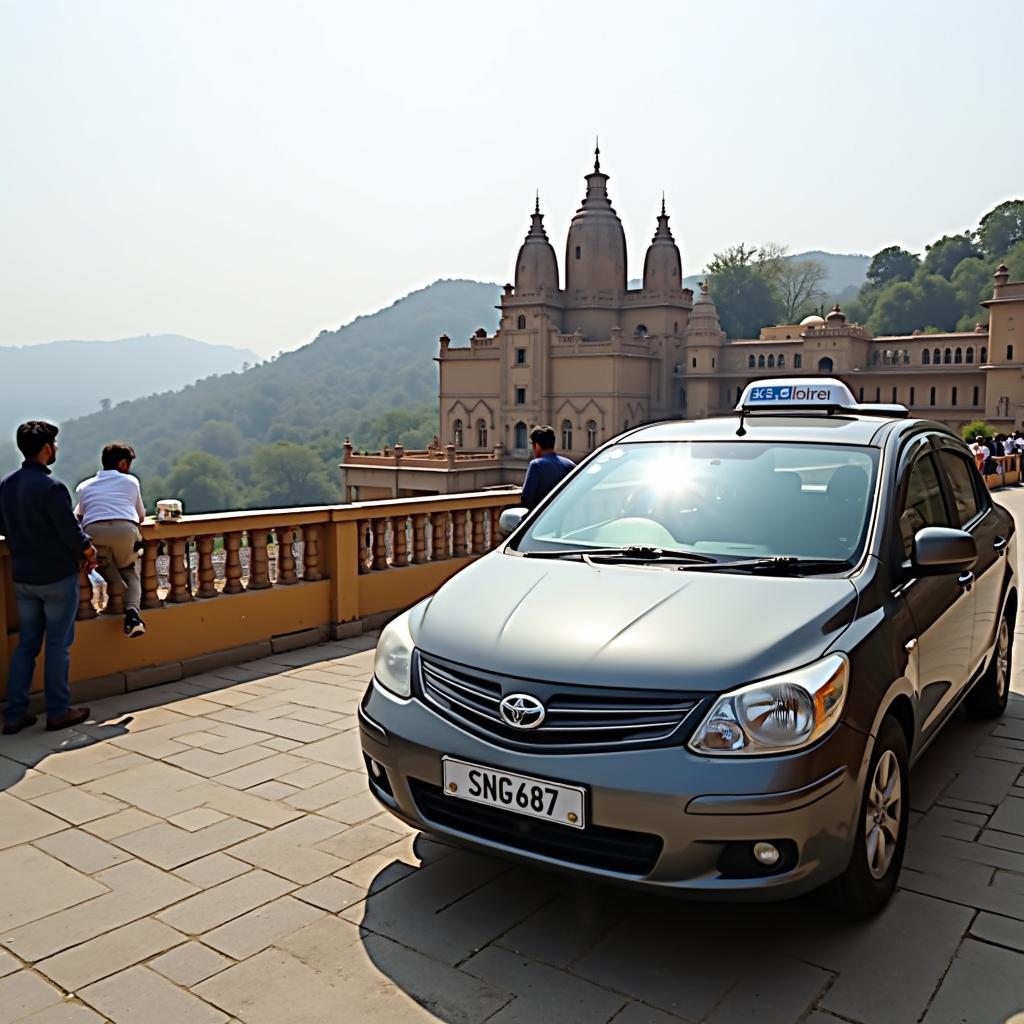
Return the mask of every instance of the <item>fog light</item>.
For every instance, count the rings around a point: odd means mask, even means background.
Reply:
[[[756,860],[763,865],[768,866],[774,866],[780,860],[780,852],[777,847],[770,843],[761,841],[754,844],[753,849],[753,853]]]
[[[369,759],[369,766],[371,774],[375,779],[379,779],[382,773],[382,769],[379,763],[372,759]]]

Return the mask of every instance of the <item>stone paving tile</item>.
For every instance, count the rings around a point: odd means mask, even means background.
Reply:
[[[34,1013],[61,1001],[62,993],[39,976],[29,971],[21,970],[0,980],[0,1024],[21,1020]]]
[[[184,795],[183,791],[191,789],[204,780],[200,777],[172,765],[141,758],[142,764],[91,783],[88,787],[91,791],[107,794],[162,818],[201,805],[202,800],[197,797]]]
[[[343,868],[347,861],[316,848],[317,844],[338,834],[344,827],[333,821],[309,815],[232,847],[231,855],[301,884],[308,884]]]
[[[80,825],[99,818],[105,817],[124,809],[125,805],[117,800],[92,794],[77,787],[69,787],[32,799],[33,805],[61,818],[74,825]]]
[[[92,983],[163,952],[185,941],[185,936],[164,924],[149,918],[144,918],[69,949],[37,964],[36,968],[68,992],[73,992],[84,986]]]
[[[246,766],[217,775],[215,780],[218,784],[244,790],[258,784],[276,779],[282,775],[307,765],[308,761],[289,753],[277,753]]]
[[[1024,799],[1010,796],[1002,801],[998,809],[989,822],[989,827],[995,830],[1024,836]]]
[[[134,808],[129,808],[110,816],[90,822],[83,826],[85,831],[106,840],[112,840],[158,823],[161,819]]]
[[[246,794],[276,802],[301,792],[298,788],[276,780],[272,780],[247,789]]]
[[[0,820],[3,824],[0,834],[0,850],[11,848],[67,828],[67,823],[59,818],[5,793],[0,793]]]
[[[195,747],[186,748],[165,758],[166,762],[205,778],[212,778],[268,759],[274,756],[274,752],[261,745],[250,745],[225,753],[219,753]]]
[[[802,1018],[814,1005],[823,991],[833,979],[831,974],[819,968],[791,959],[774,958],[769,954],[757,959],[756,963],[749,965],[738,982],[724,997],[706,1019],[707,1024],[739,1024],[746,1021],[758,1024],[789,1024]]]
[[[33,845],[75,869],[85,874],[93,874],[130,859],[130,854],[106,842],[78,829],[69,829],[35,841]]]
[[[104,1018],[82,1004],[78,1002],[65,1001],[47,1008],[24,1018],[21,1024],[103,1024]]]
[[[150,763],[147,759],[136,753],[123,751],[116,747],[105,743],[97,743],[85,750],[96,752],[95,759],[76,758],[77,751],[47,758],[42,764],[43,770],[65,781],[74,785],[90,782],[123,772],[136,767],[142,767]]]
[[[210,888],[223,882],[252,870],[252,866],[246,862],[240,861],[224,853],[218,852],[175,869],[174,874],[202,889]]]
[[[4,896],[0,903],[0,942],[9,945],[4,936],[20,926],[102,895],[110,891],[104,884],[67,866],[60,861],[31,846],[20,846],[0,852],[0,879],[3,879]]]
[[[266,828],[273,828],[301,817],[301,812],[281,802],[268,800],[249,791],[244,791],[221,785],[215,781],[201,783],[192,791],[184,791],[188,795],[200,797],[204,806]]]
[[[967,938],[962,944],[923,1020],[923,1024],[959,1024],[989,1021],[1010,1024],[1020,1019],[1024,1006],[1024,955]]]
[[[986,942],[1006,947],[1024,953],[1024,922],[1000,916],[986,912],[982,912],[977,915],[972,923],[970,931],[971,935]]]
[[[25,770],[22,766],[0,757],[0,765],[5,764],[15,766],[11,771],[10,775],[3,775],[3,782],[0,782],[0,788],[10,796],[29,801],[67,787],[67,783],[48,774],[34,769]]]
[[[195,887],[175,876],[134,860],[110,868],[92,877],[90,881],[101,884],[110,890],[105,894],[0,934],[0,942],[25,961],[37,961],[158,911],[195,893]]]
[[[328,876],[293,892],[295,897],[331,913],[337,913],[365,899],[366,891],[358,886],[337,877]]]
[[[376,816],[380,811],[380,805],[372,795],[365,790],[320,809],[320,814],[337,820],[346,824],[353,825]]]
[[[349,863],[357,861],[394,843],[394,833],[369,822],[365,823],[351,827],[317,844],[317,849],[321,850]]]
[[[208,807],[196,807],[167,819],[169,823],[190,832],[194,832],[221,821],[225,820],[228,816],[218,811]]]
[[[4,977],[21,968],[20,962],[8,953],[0,949],[0,978]]]
[[[251,823],[234,818],[225,818],[216,823],[192,832],[164,822],[116,839],[115,844],[135,855],[161,868],[171,869],[234,845],[260,833],[262,828]]]
[[[200,935],[283,895],[295,888],[294,884],[274,875],[257,870],[234,878],[189,898],[158,915],[159,920],[189,935]]]
[[[269,903],[203,935],[203,943],[238,960],[245,959],[305,927],[324,916],[324,911],[289,895]]]
[[[176,983],[185,987],[191,987],[233,965],[234,961],[193,939],[150,961],[148,966]]]
[[[219,721],[227,722],[287,739],[295,740],[304,743],[310,743],[326,739],[332,735],[332,731],[321,726],[309,724],[282,717],[271,718],[250,713],[241,709],[225,709],[213,716]]]
[[[632,1001],[626,1005],[622,1011],[613,1018],[611,1024],[677,1024],[682,1018],[669,1014],[639,1002]],[[807,1024],[813,1024],[812,1018],[808,1018]],[[833,1018],[833,1023],[837,1019]]]
[[[302,748],[302,755],[309,760],[331,765],[351,771],[362,769],[364,763],[357,737],[344,734],[307,745]]]
[[[215,1009],[145,966],[135,966],[86,988],[80,994],[83,1000],[117,1024],[137,1024],[141,1021],[151,1024],[222,1024],[228,1019],[227,1015]]]
[[[331,766],[316,764],[309,768],[333,773],[334,776],[308,786],[301,792],[285,798],[286,803],[303,811],[317,811],[352,796],[364,793],[366,786],[365,776],[358,772],[350,772]]]
[[[278,752],[286,752],[298,749],[303,745],[300,742],[282,737],[276,736],[262,742],[261,747]]]

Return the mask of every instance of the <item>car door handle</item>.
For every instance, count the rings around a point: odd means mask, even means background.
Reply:
[[[973,571],[968,571],[959,575],[957,579],[958,584],[966,590],[970,590],[970,589],[975,581],[975,575]]]
[[[1007,548],[1008,542],[1007,538],[1003,537],[997,537],[993,544],[993,549],[997,552],[1002,553]]]

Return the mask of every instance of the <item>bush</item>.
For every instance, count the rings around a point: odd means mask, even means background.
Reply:
[[[961,437],[966,442],[971,442],[979,435],[989,440],[994,436],[994,431],[985,421],[974,421],[965,425],[961,430]]]

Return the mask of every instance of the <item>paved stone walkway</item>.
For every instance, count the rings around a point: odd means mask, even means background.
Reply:
[[[1000,723],[954,722],[913,773],[913,830],[898,893],[885,913],[867,925],[841,920],[814,898],[772,907],[714,906],[659,900],[523,868],[418,837],[378,809],[365,790],[354,713],[372,662],[373,636],[295,652],[98,703],[94,708],[103,724],[57,735],[34,729],[0,743],[0,1022],[79,1024],[104,1020],[150,1024],[318,1024],[337,1021],[668,1024],[675,1022],[1007,1024],[1024,1022],[1024,697],[1015,696]],[[1024,491],[1013,491],[1006,503],[1024,508]]]

